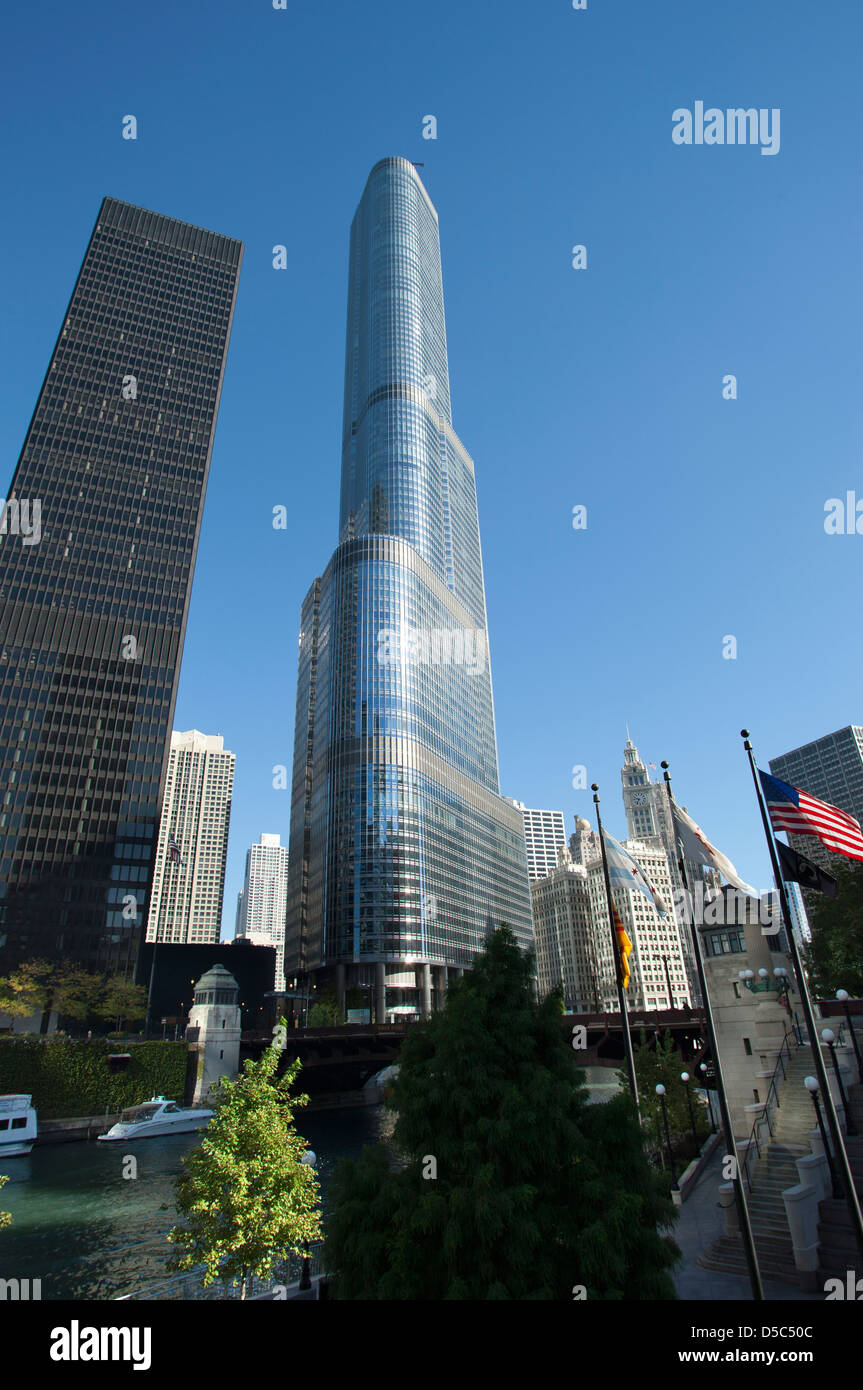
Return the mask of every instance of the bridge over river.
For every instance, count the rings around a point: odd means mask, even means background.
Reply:
[[[298,1056],[302,1064],[301,1088],[313,1098],[323,1098],[330,1094],[360,1091],[368,1079],[383,1068],[398,1061],[403,1040],[416,1024],[416,1020],[383,1023],[334,1025],[289,1030],[282,1069]],[[624,1063],[623,1036],[619,1012],[561,1015],[561,1029],[567,1038],[585,1044],[577,1048],[578,1060],[584,1067],[619,1069]],[[703,1010],[688,1008],[676,1010],[630,1012],[629,1021],[636,1042],[643,1028],[647,1039],[671,1032],[685,1061],[694,1065],[704,1057]],[[251,1032],[242,1034],[242,1057],[257,1057],[272,1043],[272,1033]]]

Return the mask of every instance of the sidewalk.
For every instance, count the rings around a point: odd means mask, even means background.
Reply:
[[[672,1234],[684,1257],[673,1275],[679,1299],[697,1301],[751,1301],[751,1288],[747,1277],[728,1274],[702,1268],[697,1263],[697,1256],[724,1232],[724,1215],[719,1205],[718,1188],[721,1181],[722,1150],[719,1146],[687,1200],[680,1209],[679,1219]],[[763,1280],[765,1299],[773,1301],[823,1301],[823,1293],[805,1293],[800,1289],[782,1282]]]

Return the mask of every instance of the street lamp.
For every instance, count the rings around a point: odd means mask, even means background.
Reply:
[[[858,1080],[863,1084],[863,1062],[858,1041],[853,1025],[849,1004],[849,995],[847,991],[839,988],[836,992],[836,1000],[842,1003],[857,1062],[858,1072]]]
[[[818,1097],[819,1084],[815,1077],[809,1076],[804,1079],[804,1084],[812,1098],[823,1147],[830,1171],[832,1194],[834,1198],[842,1198],[843,1192],[834,1165]]]
[[[306,1239],[304,1243],[304,1252],[301,1276],[298,1287],[300,1292],[310,1291],[312,1287],[310,1273],[309,1245]],[[300,1162],[314,1168],[317,1160],[315,1152],[307,1149]]]
[[[717,1133],[717,1127],[714,1112],[713,1100],[710,1090],[707,1085],[707,1064],[703,1062],[699,1064],[699,1070],[702,1074],[702,1077],[707,1098],[710,1115],[711,1133]]]
[[[663,1084],[659,1084],[655,1087],[655,1091],[660,1100],[662,1114],[668,1152],[673,1188],[679,1190],[671,1143],[666,1104],[665,1098],[666,1090]]]
[[[689,1073],[685,1071],[681,1073],[681,1079],[685,1085],[689,1113],[692,1132],[696,1154],[698,1149],[698,1137],[689,1083],[690,1079]]]
[[[845,1092],[835,1048],[835,1035],[831,1029],[826,1028],[821,1031],[821,1037],[829,1050],[846,1119],[846,1133],[850,1136],[855,1136],[858,1132],[854,1122]]]

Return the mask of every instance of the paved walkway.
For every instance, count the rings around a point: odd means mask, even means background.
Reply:
[[[721,1181],[722,1150],[719,1146],[681,1209],[673,1235],[684,1256],[674,1275],[678,1296],[681,1300],[704,1301],[752,1300],[749,1278],[705,1269],[697,1264],[697,1256],[725,1231],[723,1213],[719,1205],[718,1188]],[[823,1293],[809,1294],[789,1284],[765,1280],[763,1284],[766,1299],[789,1301],[823,1301]]]

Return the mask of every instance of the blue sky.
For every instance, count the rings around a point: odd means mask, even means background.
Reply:
[[[1,91],[9,214],[4,220],[3,470],[9,481],[102,195],[108,194],[244,240],[245,258],[209,482],[175,725],[220,734],[238,758],[223,923],[229,935],[247,847],[263,830],[289,837],[289,791],[272,789],[272,766],[292,762],[299,603],[336,545],[348,228],[371,164],[388,153],[424,162],[423,178],[440,215],[454,425],[476,463],[503,793],[537,806],[592,816],[591,792],[571,788],[574,764],[600,783],[608,828],[625,833],[619,779],[626,719],[645,760],[670,759],[678,796],[749,881],[765,890],[772,881],[738,729],[750,727],[761,760],[863,717],[860,600],[863,536],[826,536],[824,502],[863,487],[860,446],[861,339],[859,75],[863,11],[854,1],[728,0],[723,5],[594,0],[580,13],[567,1],[381,0],[272,8],[271,0],[130,6],[86,1],[19,8],[6,19],[7,78]],[[700,100],[708,106],[781,109],[781,149],[673,144],[672,111]],[[137,115],[139,140],[121,139],[122,116]],[[272,270],[274,244],[288,246],[288,271]],[[588,246],[587,270],[572,270],[572,245]],[[272,530],[272,508],[287,505],[288,530]],[[738,376],[738,400],[722,400],[725,374]],[[574,505],[588,506],[587,530],[572,530]],[[438,119],[438,140],[421,138],[425,114]],[[722,659],[725,636],[737,637],[737,659]]]

